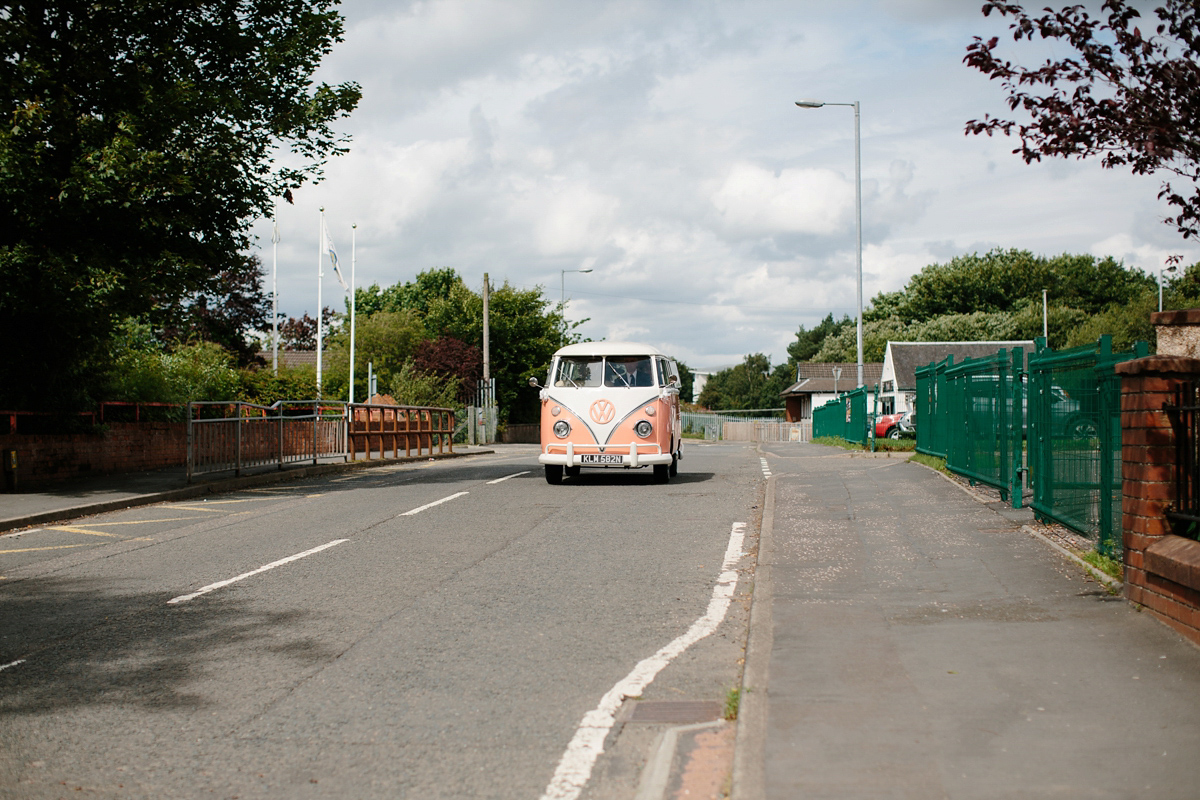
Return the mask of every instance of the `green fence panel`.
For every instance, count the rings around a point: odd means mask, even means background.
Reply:
[[[952,354],[942,361],[917,370],[917,399],[916,417],[917,451],[940,458],[946,458],[948,454],[950,435],[951,417],[945,410],[944,404],[947,390],[945,372],[954,365]]]
[[[869,393],[867,387],[860,387],[842,396],[844,409],[843,416],[845,423],[843,437],[849,442],[866,445],[868,440],[868,430],[867,397]]]
[[[868,390],[863,386],[829,401],[813,411],[813,438],[825,436],[842,438],[852,443],[867,444],[867,400]]]
[[[1022,474],[1023,395],[1021,379],[1024,363],[1024,349],[1014,347],[1011,351],[999,350],[995,356],[967,359],[945,369],[945,396],[939,399],[946,403],[942,416],[947,434],[946,467],[976,483],[997,487],[1003,500],[1012,500],[1014,507],[1020,507],[1022,499]]]
[[[813,410],[813,437],[840,437],[844,428],[844,424],[841,420],[841,413],[842,405],[839,398],[835,398],[818,407]]]
[[[1110,336],[1102,336],[1096,344],[1057,351],[1045,348],[1029,357],[1029,465],[1035,513],[1097,541],[1097,549],[1110,556],[1117,554],[1121,543],[1121,498],[1122,492],[1120,402],[1120,379],[1114,370],[1117,363],[1147,355],[1147,343],[1139,342],[1129,351],[1112,353]]]

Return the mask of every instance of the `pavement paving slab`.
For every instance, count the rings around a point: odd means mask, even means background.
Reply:
[[[831,449],[809,444],[763,445],[773,474],[773,530],[765,531],[758,580],[769,574],[768,689],[761,710],[762,762],[736,798],[1130,798],[1195,798],[1200,778],[1200,650],[1105,587],[1023,527],[1021,516],[973,497],[929,469],[900,459],[828,457]],[[747,675],[762,674],[760,665],[747,663]],[[752,621],[750,660],[756,658]]]

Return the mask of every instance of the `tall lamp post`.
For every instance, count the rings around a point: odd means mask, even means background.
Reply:
[[[851,103],[834,103],[815,100],[802,100],[795,103],[798,107],[810,109],[820,108],[824,106],[845,106],[854,108],[855,143],[856,228],[857,314],[857,387],[864,386],[863,365],[863,307],[862,284],[862,241],[861,196],[860,137],[860,105],[858,100]]]
[[[584,268],[586,269],[565,270],[567,269],[561,270],[560,281],[560,290],[561,292],[560,301],[565,310],[565,274],[569,272],[574,273],[590,273],[594,270],[591,268]]]
[[[1178,268],[1173,264],[1164,268],[1160,268],[1159,272],[1158,289],[1158,310],[1160,313],[1163,309],[1163,294],[1164,272],[1175,272]]]

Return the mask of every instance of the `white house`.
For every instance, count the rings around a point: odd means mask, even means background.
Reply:
[[[953,354],[955,363],[971,358],[994,356],[1001,350],[1011,351],[1015,346],[1024,349],[1027,356],[1036,350],[1033,340],[1016,341],[950,342],[888,342],[880,378],[881,414],[894,413],[915,410],[916,386],[915,370],[944,359]]]

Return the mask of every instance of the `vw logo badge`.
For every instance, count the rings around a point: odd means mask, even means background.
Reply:
[[[591,405],[589,413],[592,419],[599,424],[606,424],[612,421],[615,415],[615,409],[612,403],[604,398],[596,401]]]

